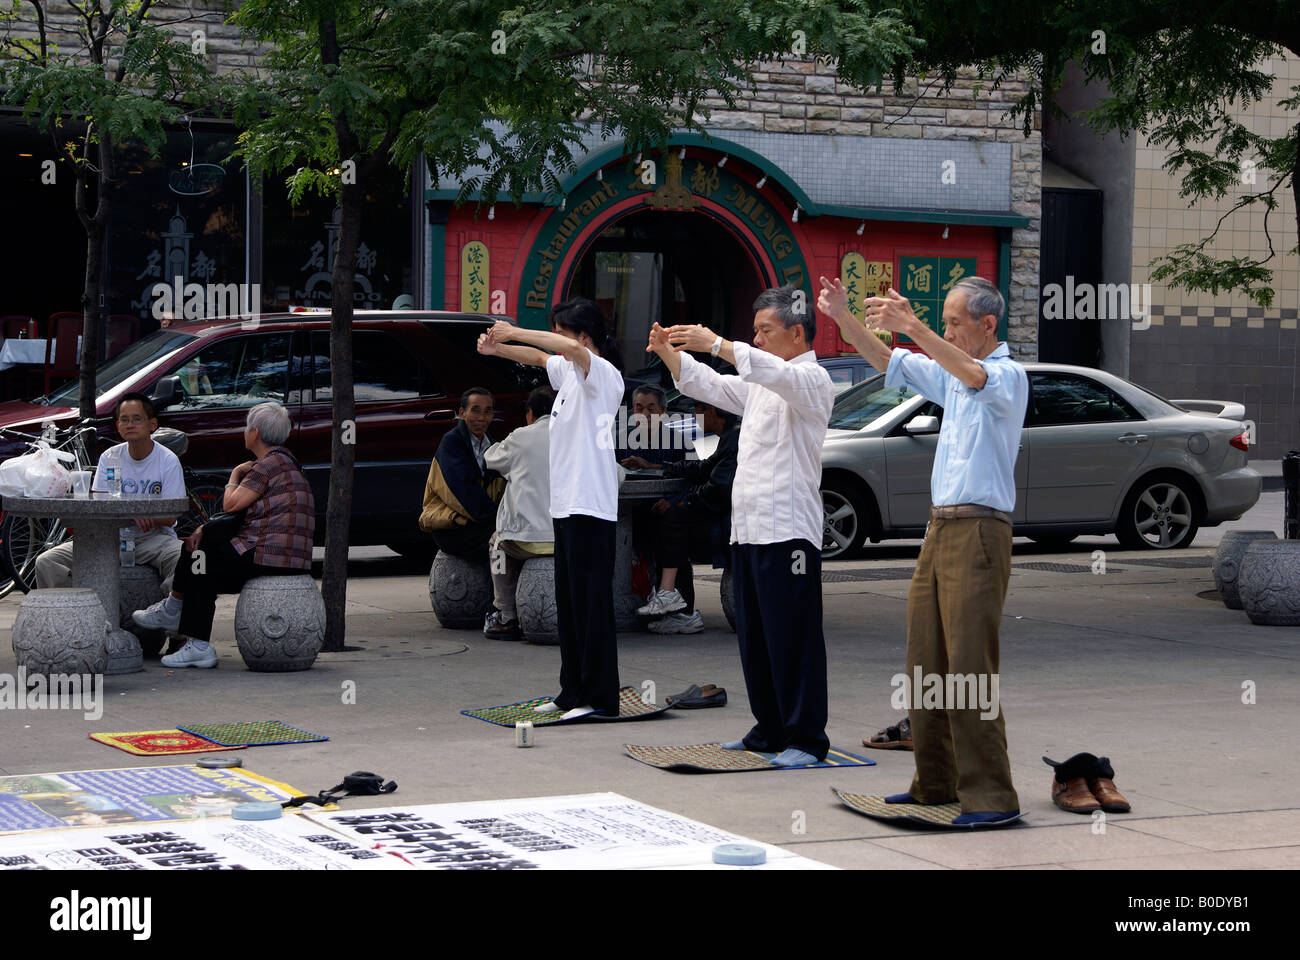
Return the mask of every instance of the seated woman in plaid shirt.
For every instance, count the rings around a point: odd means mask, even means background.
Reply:
[[[188,639],[180,650],[161,659],[165,667],[214,668],[219,660],[209,641],[218,593],[238,593],[250,578],[269,575],[299,574],[311,571],[315,499],[295,457],[282,446],[292,430],[289,414],[281,404],[270,402],[254,406],[249,412],[244,435],[246,448],[257,458],[234,467],[224,495],[223,509],[230,512],[246,510],[242,523],[229,539],[229,527],[220,535],[205,540],[202,526],[184,542],[171,595],[148,608],[133,612],[133,620],[142,627],[166,630]]]

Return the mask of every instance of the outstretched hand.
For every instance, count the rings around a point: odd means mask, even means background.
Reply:
[[[664,353],[672,351],[672,346],[669,339],[669,333],[656,321],[650,329],[648,342],[646,352]]]
[[[817,309],[833,319],[843,312],[849,312],[847,292],[839,278],[828,280],[824,275],[820,279],[822,289],[818,296]]]
[[[478,337],[477,346],[477,350],[479,354],[491,356],[496,354],[498,345],[493,339],[489,332],[485,332]]]
[[[710,328],[699,325],[675,325],[667,330],[668,338],[674,349],[679,352],[684,350],[694,352],[708,352],[719,335]]]
[[[865,300],[868,325],[873,330],[884,330],[896,333],[907,333],[910,325],[917,321],[910,305],[910,301],[899,294],[891,286],[887,296],[870,297]]]

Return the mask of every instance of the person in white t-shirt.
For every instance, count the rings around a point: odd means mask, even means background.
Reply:
[[[521,328],[501,320],[479,338],[478,351],[545,368],[556,393],[550,420],[550,514],[553,521],[557,626],[562,658],[559,696],[535,709],[541,714],[564,710],[566,719],[597,711],[613,717],[620,711],[614,607],[611,575],[615,562],[619,470],[615,457],[611,426],[624,392],[616,342],[607,336],[604,316],[596,302],[579,298],[554,306],[550,316],[555,333]]]
[[[91,488],[97,494],[107,494],[106,468],[115,466],[120,477],[123,497],[185,498],[186,490],[181,464],[173,452],[151,438],[158,425],[152,402],[145,394],[128,393],[119,401],[116,417],[117,430],[125,442],[110,448],[99,457]],[[136,519],[129,529],[134,538],[136,564],[155,566],[163,580],[162,594],[170,590],[173,574],[181,552],[181,543],[176,537],[173,520]],[[45,551],[36,560],[36,583],[38,588],[67,587],[72,586],[72,569],[75,543],[75,539]]]

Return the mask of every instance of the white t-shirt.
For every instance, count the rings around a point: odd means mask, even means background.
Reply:
[[[575,514],[616,522],[618,513],[618,471],[613,442],[613,420],[622,398],[624,385],[618,370],[608,361],[593,354],[586,377],[575,364],[557,355],[549,358],[546,367],[551,384],[556,391],[550,422],[550,514],[553,519],[563,519]]]
[[[151,452],[144,460],[136,460],[131,457],[126,443],[121,443],[105,451],[98,460],[91,490],[97,493],[108,493],[104,468],[111,466],[118,468],[122,483],[122,496],[128,497],[186,498],[186,489],[181,465],[176,454],[156,441]],[[154,529],[175,536],[174,527]]]

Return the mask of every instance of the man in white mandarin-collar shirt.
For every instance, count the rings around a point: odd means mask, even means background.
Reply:
[[[1028,375],[996,335],[1006,308],[1003,296],[989,280],[973,276],[955,282],[945,300],[942,339],[915,316],[907,300],[891,289],[887,297],[868,297],[866,326],[849,312],[842,284],[823,279],[818,308],[838,322],[842,335],[878,370],[886,373],[886,387],[908,387],[945,409],[933,467],[931,519],[910,587],[908,602],[907,685],[916,773],[908,792],[885,798],[890,803],[940,804],[961,801],[957,825],[1008,823],[1019,816],[1018,798],[1010,774],[1003,717],[998,700],[999,626],[1009,580],[1012,536],[1011,517],[1015,501],[1014,470],[1029,394]],[[886,347],[873,331],[884,330],[909,336],[928,355]],[[920,686],[931,687],[936,675],[955,702],[923,707]],[[976,689],[986,693],[978,704],[957,693],[956,679],[974,678]]]
[[[732,489],[731,535],[737,630],[747,691],[756,724],[741,740],[723,744],[724,748],[776,753],[775,766],[797,766],[822,761],[828,752],[826,652],[822,625],[821,554],[823,511],[820,493],[821,450],[833,401],[833,386],[812,350],[816,317],[802,290],[787,286],[764,291],[754,303],[754,345],[730,342],[703,326],[653,327],[648,348],[661,356],[682,393],[742,417],[736,473]],[[708,352],[734,365],[739,375],[724,376],[682,351]]]

